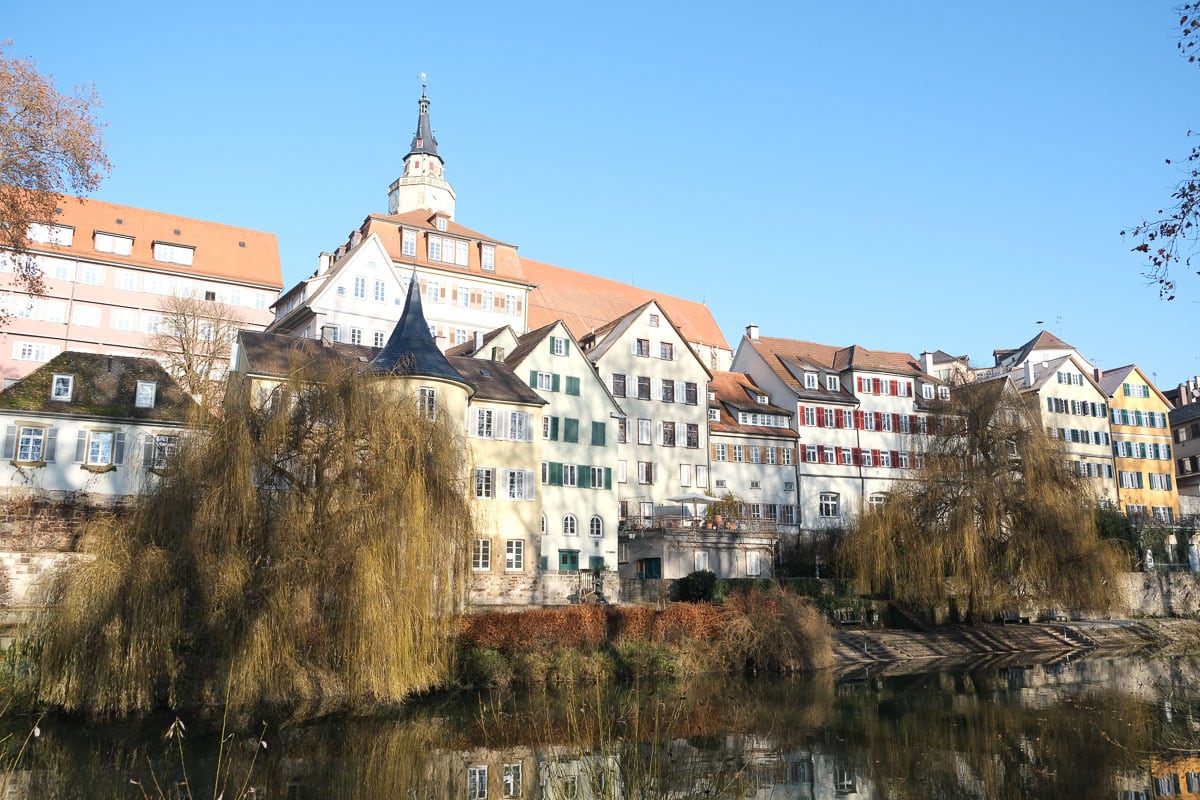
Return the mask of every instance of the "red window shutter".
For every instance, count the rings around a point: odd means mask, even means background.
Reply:
[[[841,464],[842,458],[843,448],[839,447],[834,447],[834,453],[835,463]]]
[[[800,456],[800,461],[806,461],[806,451],[807,445],[801,444],[799,448]]]
[[[913,382],[907,380],[907,396],[913,396]]]
[[[918,419],[917,415],[910,415],[910,432],[915,433],[918,431]]]
[[[875,416],[875,428],[878,432],[883,430],[882,419],[882,412],[873,412]]]
[[[816,419],[817,427],[825,427],[825,416],[823,408],[817,408]]]
[[[852,460],[854,466],[861,466],[862,463],[861,450],[860,448],[852,448]]]
[[[881,462],[880,455],[880,451],[877,449],[872,449],[872,462],[874,466],[879,466]]]
[[[843,428],[843,415],[840,409],[834,411],[834,427],[839,428]]]
[[[896,413],[892,414],[893,420],[893,432],[900,432],[900,414]]]
[[[823,463],[824,461],[825,446],[817,445],[817,457],[818,461]]]
[[[880,379],[876,378],[872,379],[873,383],[873,393],[877,395],[882,394],[881,387],[881,383]]]
[[[893,468],[899,467],[899,461],[900,463],[899,455],[899,451],[894,451],[894,449],[891,453],[891,460]]]
[[[899,395],[899,381],[893,379],[890,383],[890,390],[892,395],[897,396]]]
[[[854,414],[855,422],[855,428],[860,430],[864,428],[864,412],[861,410],[855,410]]]
[[[805,407],[801,405],[798,409],[798,415],[797,422],[798,426],[805,426]]]
[[[857,376],[857,389],[859,393],[864,392],[864,380],[861,376]]]

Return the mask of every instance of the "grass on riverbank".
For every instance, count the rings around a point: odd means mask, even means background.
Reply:
[[[646,606],[574,606],[515,612],[490,612],[466,618],[460,637],[457,682],[470,686],[543,686],[612,680],[670,679],[714,672],[787,674],[813,672],[833,665],[830,627],[808,600],[786,590],[757,588],[730,596],[721,606],[707,603],[673,603],[661,608]]]

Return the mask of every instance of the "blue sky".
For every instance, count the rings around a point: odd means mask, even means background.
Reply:
[[[463,224],[519,246],[522,255],[708,303],[732,347],[750,322],[767,335],[911,352],[940,348],[989,365],[993,348],[1018,346],[1045,326],[1106,369],[1137,361],[1165,388],[1199,372],[1200,277],[1181,274],[1180,300],[1163,303],[1119,232],[1164,205],[1177,175],[1163,160],[1187,154],[1200,73],[1176,54],[1174,2],[858,3],[438,3],[377,5],[227,3],[57,3],[51,15],[34,3],[0,0],[0,39],[12,38],[11,52],[36,59],[61,87],[92,80],[103,98],[112,173],[97,198],[277,233],[287,286],[314,271],[319,251],[335,248],[370,212],[382,212],[415,128],[420,72],[428,73],[432,120]]]

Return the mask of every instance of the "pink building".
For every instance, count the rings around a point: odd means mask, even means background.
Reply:
[[[224,303],[236,310],[245,328],[261,331],[273,318],[270,308],[283,285],[276,236],[271,234],[93,200],[63,197],[54,220],[29,226],[30,249],[44,275],[46,294],[36,298],[16,287],[11,254],[0,252],[0,303],[9,320],[0,332],[0,375],[7,386],[57,355],[66,350],[142,357],[161,319],[162,300],[173,295]]]

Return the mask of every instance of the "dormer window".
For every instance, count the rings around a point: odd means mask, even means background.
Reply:
[[[94,237],[94,248],[97,252],[110,253],[116,255],[127,256],[132,254],[133,237],[107,233],[95,230]]]
[[[184,266],[189,266],[193,265],[194,247],[189,246],[156,241],[153,244],[153,254],[156,261]]]
[[[429,261],[453,264],[459,266],[468,266],[468,246],[467,242],[446,237],[429,236],[428,245],[428,257]]]
[[[756,402],[761,405],[765,405],[769,404],[769,399],[768,395],[764,394],[757,394],[756,397]]]
[[[153,408],[155,404],[156,394],[156,383],[143,381],[138,381],[136,386],[135,401],[135,407],[140,408]]]
[[[448,230],[448,223],[446,218],[440,216],[436,218],[436,226],[437,230],[444,232]]]
[[[32,242],[42,244],[50,244],[62,246],[71,246],[73,239],[74,228],[70,226],[38,223],[30,223],[27,228],[27,238]]]
[[[840,381],[838,376],[834,374],[828,374],[826,377],[826,390],[836,392],[841,390]]]
[[[488,272],[495,272],[495,247],[492,245],[485,244],[481,246],[481,270]]]
[[[51,399],[56,401],[69,402],[72,400],[73,388],[73,375],[54,374],[52,381]]]
[[[708,408],[708,417],[709,421],[714,422],[720,422],[720,412],[719,408]]]
[[[805,372],[804,377],[804,383],[805,389],[809,389],[814,390],[818,388],[818,377],[816,372]]]
[[[922,395],[924,399],[934,399],[934,388],[932,384],[924,384],[922,387]]]
[[[943,400],[949,399],[950,393],[949,387],[945,386],[938,386],[938,397]]]
[[[402,233],[402,256],[416,257],[417,241],[417,235],[415,231],[405,229]]]

